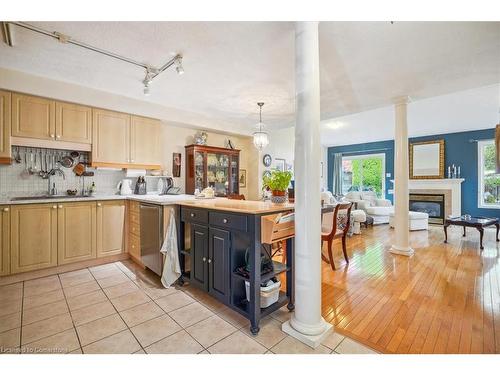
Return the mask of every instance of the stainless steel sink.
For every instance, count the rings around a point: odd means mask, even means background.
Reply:
[[[44,195],[42,196],[31,196],[15,197],[11,198],[11,201],[35,200],[58,199],[63,199],[80,198],[84,198],[88,196],[80,196],[60,195]]]

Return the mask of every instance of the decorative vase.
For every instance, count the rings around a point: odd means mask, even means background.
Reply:
[[[281,204],[286,203],[287,199],[287,192],[285,191],[272,190],[271,202],[277,204]]]

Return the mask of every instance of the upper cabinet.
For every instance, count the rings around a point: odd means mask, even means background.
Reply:
[[[14,93],[12,96],[12,136],[50,140],[55,140],[55,101],[48,99],[32,96]]]
[[[160,141],[161,121],[111,111],[94,109],[93,120],[92,161],[92,166],[108,166],[127,167],[134,166],[149,169],[161,169]]]
[[[62,102],[56,102],[56,133],[56,140],[63,141],[80,143],[91,144],[92,140],[92,111],[91,107]]]
[[[6,163],[10,165],[11,151],[10,135],[11,131],[11,94],[12,93],[0,90],[0,164]]]
[[[93,109],[93,126],[92,149],[92,164],[98,166],[106,166],[106,164],[126,164],[131,163],[130,158],[130,115],[116,112],[98,109]]]
[[[160,121],[152,119],[136,116],[131,116],[131,162],[133,163],[153,165],[156,164],[160,164],[161,157],[160,152],[160,137],[161,125]]]

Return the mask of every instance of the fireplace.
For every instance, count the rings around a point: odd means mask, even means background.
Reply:
[[[429,214],[429,224],[437,224],[444,225],[445,209],[445,198],[444,194],[415,194],[411,193],[409,197],[409,207],[410,211],[423,212]]]

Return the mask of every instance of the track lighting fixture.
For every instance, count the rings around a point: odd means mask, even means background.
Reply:
[[[144,87],[143,92],[145,96],[149,96],[150,94],[150,85],[152,81],[152,76],[153,74],[151,68],[147,67],[146,69],[146,73],[145,77],[143,81]]]
[[[184,70],[182,64],[182,56],[178,55],[175,58],[175,60],[176,72],[180,75],[184,74]]]

